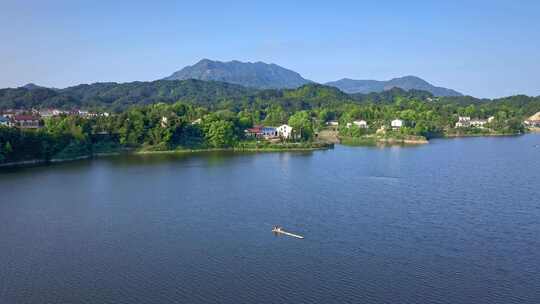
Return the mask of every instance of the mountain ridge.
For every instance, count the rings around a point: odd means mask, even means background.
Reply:
[[[187,66],[162,80],[181,80],[194,79],[208,81],[216,81],[230,83],[244,86],[249,88],[264,89],[294,89],[306,84],[313,83],[313,81],[303,78],[300,73],[296,72],[273,63],[266,63],[261,61],[251,62],[243,62],[238,60],[224,61],[213,60],[205,58],[192,65]],[[382,92],[397,87],[406,90],[420,90],[429,92],[436,96],[463,96],[463,94],[452,89],[436,86],[419,77],[410,75],[384,81],[374,80],[358,80],[346,78],[335,81],[324,83],[324,85],[336,87],[346,93],[351,94],[359,93],[366,94],[377,92]]]
[[[325,85],[337,87],[338,88],[346,93],[352,94],[359,93],[365,94],[381,92],[397,87],[406,90],[420,90],[429,92],[436,96],[442,96],[446,97],[451,96],[463,96],[463,94],[455,90],[442,87],[435,86],[419,77],[411,75],[394,78],[386,81],[372,80],[357,80],[348,78],[344,78],[336,81],[324,83]]]
[[[208,81],[218,81],[241,85],[252,88],[263,89],[274,89],[297,88],[305,84],[312,83],[312,81],[306,79],[296,72],[285,68],[273,63],[268,64],[260,61],[254,62],[243,62],[235,60],[225,62],[207,59],[203,59],[193,65],[187,66],[167,77],[163,80],[181,80],[194,79]]]

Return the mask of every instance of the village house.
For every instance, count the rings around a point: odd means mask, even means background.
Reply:
[[[362,120],[353,121],[353,123],[348,123],[347,122],[346,127],[349,128],[353,125],[354,125],[360,128],[368,128],[368,125],[366,121]]]
[[[7,109],[3,111],[0,114],[2,114],[2,116],[9,118],[13,118],[14,116],[24,114],[25,111],[21,109]]]
[[[525,122],[524,120],[524,124],[528,127],[533,128],[540,128],[540,120],[527,120]]]
[[[246,136],[249,137],[257,138],[261,138],[263,137],[262,126],[258,125],[260,126],[254,126],[253,128],[249,128],[244,131]]]
[[[67,114],[67,112],[62,110],[57,109],[53,109],[52,112],[53,116],[59,116],[65,114]]]
[[[530,117],[526,120],[524,122],[525,125],[530,128],[540,128],[540,112],[537,112],[537,113]]]
[[[62,115],[63,113],[64,115],[64,111],[57,109],[41,109],[43,110],[35,111],[33,112],[37,115],[38,115],[43,118],[48,118]]]
[[[366,121],[364,120],[356,120],[358,121],[354,121],[353,124],[354,124],[360,128],[368,128],[368,125]]]
[[[397,129],[401,129],[399,128],[403,127],[403,120],[399,119],[396,119],[391,121],[391,125],[392,129],[396,130]]]
[[[465,128],[470,126],[470,124],[471,118],[467,116],[459,116],[458,118],[458,122],[456,122],[455,127],[456,128]]]
[[[330,126],[339,126],[339,122],[337,121],[329,121],[325,123],[327,124],[325,125]]]
[[[11,127],[12,126],[10,118],[4,116],[0,116],[0,126],[9,127]]]
[[[284,124],[277,128],[277,132],[279,136],[285,139],[289,139],[292,138],[292,134],[293,128],[290,126],[286,124]]]
[[[278,136],[277,128],[273,127],[262,127],[262,129],[261,129],[263,137],[267,139],[279,137]]]
[[[101,112],[103,113],[95,112],[89,112],[87,116],[88,117],[109,117],[110,114],[107,112]]]
[[[194,125],[197,125],[202,123],[202,120],[203,119],[199,118],[195,120],[190,124]]]
[[[53,114],[53,110],[51,109],[42,109],[44,110],[39,110],[38,114],[43,118],[47,118],[55,116]]]
[[[458,120],[455,125],[455,128],[467,128],[471,127],[478,128],[482,129],[485,128],[486,124],[493,122],[495,118],[496,117],[492,116],[487,119],[483,119],[477,118],[472,119],[469,117],[459,117]]]
[[[69,111],[66,111],[66,114],[72,116],[78,116],[79,114],[79,110],[77,109],[73,109]]]
[[[168,118],[164,116],[161,119],[161,120],[160,124],[162,128],[166,128],[168,125]]]
[[[488,122],[486,119],[480,119],[476,118],[478,119],[472,119],[470,122],[470,126],[477,128],[483,129]]]
[[[290,136],[290,132],[292,131],[292,128],[289,130],[287,125],[283,125],[279,128],[273,127],[267,127],[259,125],[249,128],[244,131],[246,136],[248,137],[270,139],[275,139],[279,137]],[[280,131],[282,132],[280,135]]]
[[[32,115],[17,115],[13,117],[13,122],[16,127],[24,129],[36,129],[41,127],[40,122],[40,117]]]

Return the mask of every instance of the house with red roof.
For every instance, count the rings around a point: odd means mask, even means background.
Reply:
[[[41,120],[39,116],[31,115],[16,115],[12,118],[14,126],[23,129],[36,129],[41,127]]]
[[[258,138],[262,138],[264,135],[263,130],[263,126],[258,125],[253,127],[245,130],[245,135],[248,137]]]

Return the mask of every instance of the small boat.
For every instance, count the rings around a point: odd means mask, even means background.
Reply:
[[[272,231],[273,233],[277,234],[281,234],[296,238],[300,239],[304,239],[304,237],[303,236],[291,233],[284,230],[283,229],[281,226],[273,226]]]

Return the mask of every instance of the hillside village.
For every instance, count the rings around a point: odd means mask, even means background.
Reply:
[[[55,117],[59,117],[74,116],[89,119],[99,117],[109,117],[111,114],[107,112],[93,112],[76,109],[67,111],[53,108],[40,110],[34,109],[27,110],[21,109],[9,109],[0,111],[0,126],[24,129],[41,129],[44,125],[44,120]],[[287,124],[283,124],[277,127],[261,125],[254,125],[244,130],[244,134],[247,139],[267,140],[272,142],[276,142],[280,140],[292,140],[299,139],[299,134],[296,134],[291,126]],[[495,120],[494,116],[483,118],[472,118],[469,116],[459,116],[457,121],[454,126],[455,130],[471,129],[484,130],[488,130],[491,123]],[[540,128],[540,111],[522,122],[524,126],[535,130]],[[357,128],[367,130],[371,127],[367,120],[359,119],[344,124],[346,129]],[[407,125],[407,121],[397,118],[388,122],[389,130],[396,131]],[[333,128],[338,128],[343,127],[338,120],[330,120],[325,122],[326,127]],[[378,134],[387,130],[384,125],[376,130]],[[167,124],[167,117],[162,117],[162,124]],[[192,122],[196,124],[201,122],[200,118]]]
[[[22,129],[41,129],[44,125],[44,120],[52,117],[69,116],[75,116],[83,118],[93,118],[102,116],[107,117],[111,114],[107,112],[101,112],[101,113],[75,109],[69,111],[57,109],[46,109],[42,110],[32,109],[28,110],[22,109],[8,109],[6,110],[0,111],[0,126],[10,127],[14,127]]]

